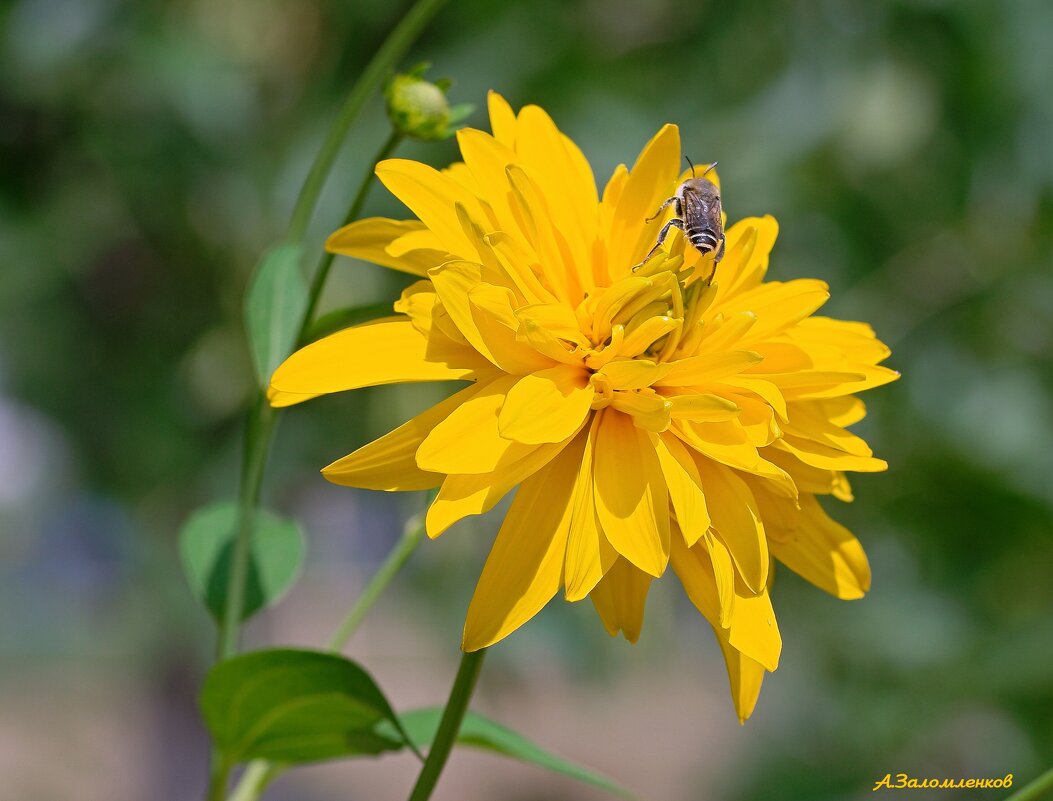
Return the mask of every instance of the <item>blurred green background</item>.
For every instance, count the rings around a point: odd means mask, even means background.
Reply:
[[[833,286],[829,314],[873,322],[905,378],[866,396],[872,415],[859,427],[892,470],[855,479],[858,500],[837,514],[859,534],[873,562],[874,590],[863,602],[839,603],[782,569],[774,593],[786,649],[747,726],[737,724],[713,637],[671,579],[655,586],[641,643],[609,640],[589,604],[554,604],[491,654],[477,705],[555,751],[607,771],[649,800],[863,799],[886,773],[928,777],[1016,777],[1017,786],[1053,763],[1053,97],[1053,5],[1042,0],[736,3],[610,0],[451,0],[404,64],[426,59],[457,81],[451,99],[479,106],[469,124],[485,127],[485,90],[497,88],[515,105],[539,102],[584,149],[602,181],[667,121],[680,124],[686,150],[698,163],[719,158],[728,217],[772,212],[782,224],[771,276],[823,278]],[[194,698],[213,646],[212,623],[190,597],[178,567],[175,534],[192,508],[234,494],[242,408],[252,384],[240,320],[241,296],[257,254],[281,234],[308,164],[349,86],[403,12],[403,2],[323,0],[16,0],[0,5],[0,766],[5,798],[22,800],[179,801],[201,797],[207,749]],[[265,490],[268,505],[304,520],[311,546],[305,575],[283,603],[248,626],[248,643],[320,645],[422,499],[330,487],[316,471],[436,399],[438,390],[384,388],[318,400],[285,414]],[[442,702],[453,673],[463,613],[498,519],[492,515],[424,545],[349,649],[370,668],[398,707]],[[435,797],[448,801],[601,799],[601,793],[495,758],[458,752]],[[271,799],[402,799],[413,781],[413,759],[403,756],[302,769],[278,780]],[[354,131],[311,229],[313,248],[336,226],[367,161],[387,133],[378,98]],[[405,281],[381,269],[340,259],[324,307],[392,299]],[[454,144],[404,144],[398,154],[443,165],[457,157]],[[367,213],[402,216],[398,203],[375,186]],[[968,798],[971,791],[899,791],[897,796]]]

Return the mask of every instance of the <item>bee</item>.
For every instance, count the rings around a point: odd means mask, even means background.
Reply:
[[[634,267],[634,271],[645,264],[658,250],[673,227],[681,229],[694,247],[703,255],[714,252],[714,271],[724,255],[726,241],[723,228],[721,200],[718,187],[704,176],[716,166],[717,162],[710,163],[700,177],[696,177],[694,164],[688,159],[693,178],[684,181],[678,188],[674,196],[663,202],[654,215],[645,220],[649,223],[658,218],[667,207],[673,205],[676,215],[663,226],[654,246],[640,263]]]

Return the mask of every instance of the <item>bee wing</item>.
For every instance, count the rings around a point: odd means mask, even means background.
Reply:
[[[719,235],[722,230],[721,206],[718,200],[710,201],[699,192],[687,191],[683,195],[684,219],[689,222],[698,221],[702,227]]]

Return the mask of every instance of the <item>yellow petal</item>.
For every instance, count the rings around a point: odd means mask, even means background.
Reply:
[[[510,289],[489,284],[479,284],[471,289],[468,296],[470,312],[478,334],[497,366],[507,373],[515,375],[524,375],[551,367],[554,362],[517,338],[520,323],[513,310],[514,297]]]
[[[845,362],[857,362],[865,364],[878,364],[890,355],[890,349],[876,337],[872,328],[864,323],[837,320],[820,316],[813,316],[803,320],[788,333],[792,341],[803,346],[812,353],[818,348],[831,348],[839,352],[840,358]]]
[[[777,415],[784,420],[788,417],[786,400],[775,384],[765,380],[742,375],[720,378],[716,385],[744,390],[755,395],[773,408]]]
[[[426,532],[430,538],[436,538],[457,522],[467,516],[483,514],[491,509],[514,487],[549,463],[569,443],[569,439],[561,443],[533,447],[523,458],[503,462],[491,473],[476,475],[450,475],[444,480],[439,492],[429,508],[426,517]]]
[[[778,334],[807,317],[826,302],[830,295],[828,286],[825,282],[813,279],[797,279],[786,282],[768,282],[735,296],[719,306],[715,303],[713,308],[728,316],[745,311],[751,312],[757,316],[757,321],[742,338],[747,342],[755,342]]]
[[[648,226],[644,221],[652,215],[661,203],[675,192],[677,178],[680,171],[680,138],[677,126],[666,124],[644,148],[633,167],[618,200],[611,224],[612,229],[608,252],[608,269],[611,277],[617,279],[627,275],[653,245],[658,233],[657,221]]]
[[[692,603],[714,627],[728,628],[732,618],[736,597],[735,569],[725,546],[709,532],[694,546],[688,546],[683,536],[674,536],[672,543],[671,564]]]
[[[429,271],[429,275],[444,309],[460,333],[472,347],[492,363],[497,364],[496,357],[491,353],[476,324],[469,300],[470,291],[482,284],[481,266],[476,263],[460,260],[451,260]]]
[[[595,298],[592,326],[597,341],[603,341],[611,332],[614,319],[639,298],[652,290],[656,280],[646,276],[630,275],[599,291]],[[655,298],[661,293],[655,292]]]
[[[664,572],[669,556],[669,528],[668,497],[658,458],[645,432],[637,428],[626,414],[605,409],[598,424],[594,466],[595,499],[599,520],[609,542],[623,556],[646,573],[658,577]]]
[[[549,288],[543,285],[539,277],[542,271],[536,254],[516,237],[505,232],[498,231],[486,235],[483,240],[491,248],[494,255],[525,304],[540,304],[554,303],[556,298]]]
[[[734,401],[718,395],[709,393],[691,393],[693,394],[663,395],[671,404],[670,414],[672,418],[703,422],[718,422],[733,419],[739,414],[740,408]]]
[[[703,542],[690,549],[684,544],[680,536],[673,539],[671,563],[690,600],[714,628],[722,629],[721,634],[726,635],[730,644],[771,671],[777,668],[782,642],[766,587],[757,595],[740,592],[737,587],[727,627],[721,624],[721,603],[713,570],[714,565]]]
[[[429,269],[448,259],[446,251],[433,249],[413,249],[397,255],[390,249],[393,243],[408,234],[426,230],[423,223],[415,220],[399,221],[383,218],[367,218],[352,223],[334,232],[326,241],[326,251],[364,260],[372,263],[419,276],[426,276]]]
[[[444,475],[420,470],[415,462],[415,454],[421,443],[431,430],[462,403],[477,392],[477,387],[472,386],[462,390],[405,423],[386,435],[323,468],[322,473],[327,480],[340,485],[376,490],[395,491],[429,489],[441,485]]]
[[[726,545],[711,532],[706,532],[701,539],[701,544],[705,549],[710,559],[720,608],[719,617],[720,625],[725,628],[730,627],[736,598],[735,583],[736,573],[732,557]]]
[[[828,517],[813,495],[801,495],[801,511],[790,510],[795,524],[786,538],[772,539],[769,543],[773,555],[786,566],[820,588],[839,598],[848,600],[861,598],[870,589],[871,577],[869,565],[861,544],[847,529]]]
[[[639,389],[649,387],[666,375],[673,368],[668,364],[659,364],[651,360],[643,359],[610,360],[600,371],[605,375],[612,389],[619,390]]]
[[[760,663],[766,670],[773,671],[777,669],[781,650],[782,642],[768,590],[764,590],[756,596],[737,594],[728,631],[730,645]]]
[[[535,615],[555,595],[563,581],[563,569],[572,509],[573,488],[584,444],[584,437],[580,437],[548,465],[523,483],[510,507],[485,564],[467,613],[461,648],[470,653],[498,642]]]
[[[844,474],[839,471],[818,468],[805,464],[789,452],[769,446],[763,449],[763,456],[769,461],[787,472],[802,493],[821,494],[832,494],[844,485]]]
[[[520,322],[518,336],[544,355],[566,364],[578,366],[584,364],[583,338],[577,326],[577,318],[569,308],[560,304],[542,304],[526,306],[516,310],[516,315]]]
[[[510,148],[515,147],[516,131],[516,120],[514,112],[504,97],[491,89],[487,94],[488,110],[493,136],[504,145]]]
[[[584,369],[565,365],[558,365],[523,377],[510,389],[499,416],[499,427],[502,437],[526,444],[542,444],[562,441],[579,428],[590,411],[595,393]]]
[[[458,145],[465,162],[479,187],[482,196],[493,209],[501,230],[508,232],[519,232],[518,223],[509,203],[510,188],[506,170],[509,165],[516,163],[517,157],[513,150],[496,139],[479,130],[465,128],[457,132]]]
[[[759,218],[744,218],[728,228],[726,232],[726,254],[719,266],[716,282],[718,287],[717,303],[760,284],[767,271],[769,256],[778,234],[778,224],[774,217],[766,215]]]
[[[686,358],[669,363],[670,367],[669,373],[663,378],[656,382],[656,386],[695,386],[720,380],[726,377],[736,375],[761,362],[762,358],[760,354],[750,351],[731,351],[733,352],[710,353]]]
[[[715,626],[714,631],[725,659],[729,679],[732,698],[740,723],[744,723],[751,715],[756,705],[765,673],[765,668],[758,662],[741,653],[728,642],[726,633]]]
[[[864,440],[830,421],[823,401],[796,402],[788,405],[789,418],[783,427],[788,434],[805,439],[809,439],[834,449],[856,456],[870,457],[874,454]]]
[[[468,397],[427,435],[417,450],[416,461],[419,469],[444,474],[475,475],[494,472],[500,465],[516,461],[532,451],[534,446],[514,442],[502,436],[499,430],[498,417],[507,394],[517,380],[515,376],[501,376]]]
[[[657,433],[665,431],[669,428],[670,420],[669,412],[671,407],[670,402],[650,389],[645,389],[634,391],[618,391],[613,393],[610,400],[610,408],[631,416],[633,424],[642,430]]]
[[[731,470],[707,460],[700,460],[698,466],[714,530],[727,547],[744,582],[754,592],[762,591],[767,581],[769,564],[768,547],[759,511],[752,493],[746,483]]]
[[[651,576],[635,567],[624,558],[619,558],[589,594],[606,629],[611,636],[616,636],[620,630],[629,642],[634,643],[638,640],[642,629],[647,593],[651,582]]]
[[[598,418],[594,417],[588,433],[577,476],[574,483],[573,508],[565,562],[565,597],[567,601],[576,602],[587,596],[619,557],[602,532],[596,511],[593,485],[594,451]]]
[[[776,384],[787,400],[822,399],[838,397],[859,392],[886,384],[899,379],[899,372],[880,366],[859,365],[848,371],[813,371],[796,374],[772,374],[761,376]]]
[[[464,234],[455,212],[455,205],[461,203],[477,221],[486,219],[478,200],[463,186],[449,176],[421,163],[404,159],[388,159],[377,164],[376,174],[380,181],[420,219],[437,236],[448,252],[465,257],[471,252],[471,246]]]
[[[511,188],[509,199],[512,212],[525,239],[538,255],[546,284],[556,296],[576,307],[584,292],[583,278],[585,267],[580,260],[586,257],[574,254],[566,234],[556,225],[556,217],[551,204],[555,199],[546,196],[543,191],[520,165],[509,165],[505,171]]]
[[[348,328],[310,344],[291,355],[273,374],[268,395],[273,406],[288,406],[319,395],[377,385],[404,382],[440,381],[473,378],[480,363],[464,353],[466,361],[458,364],[428,359],[428,339],[415,328],[410,320],[403,317],[390,317]]]
[[[850,426],[866,417],[866,406],[862,400],[853,396],[843,396],[838,398],[823,399],[814,402],[821,411],[823,417],[838,426]]]
[[[681,442],[674,435],[666,433],[661,435],[651,434],[651,440],[657,454],[680,529],[684,534],[686,543],[690,546],[705,534],[711,523],[698,469]]]
[[[806,464],[817,468],[835,470],[861,472],[880,472],[886,470],[888,466],[884,460],[872,457],[856,456],[804,438],[787,435],[773,443],[771,447],[790,453]]]
[[[598,199],[595,181],[588,163],[574,144],[562,134],[547,113],[538,106],[528,105],[521,110],[517,118],[517,131],[516,152],[541,194],[549,203],[554,219],[560,221],[560,228],[570,255],[569,266],[577,275],[577,285],[587,288],[592,282],[591,247],[596,237],[598,217]]]

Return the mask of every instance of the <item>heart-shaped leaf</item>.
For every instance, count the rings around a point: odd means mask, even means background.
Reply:
[[[221,502],[198,509],[181,529],[179,547],[185,573],[192,590],[218,621],[223,618],[234,541],[238,523],[238,509],[235,503]],[[262,510],[257,513],[252,539],[251,554],[241,619],[247,618],[263,607],[276,601],[295,581],[299,574],[305,550],[304,537],[299,527],[292,521]]]
[[[303,250],[299,243],[282,243],[270,248],[261,256],[246,294],[244,310],[246,329],[257,375],[262,386],[266,387],[275,369],[291,352],[295,345],[308,301],[308,290],[299,266]]]
[[[593,771],[565,760],[547,751],[508,728],[473,712],[468,712],[463,721],[457,740],[458,744],[486,750],[541,767],[586,783],[623,797],[632,798],[632,793],[609,779]],[[413,742],[422,747],[428,746],[435,736],[443,711],[441,707],[415,710],[403,713],[399,717],[405,730]]]
[[[410,743],[386,698],[368,673],[356,664],[337,654],[293,649],[275,649],[244,654],[217,664],[208,674],[199,699],[203,717],[217,747],[228,766],[252,759],[263,759],[282,764],[294,764],[357,755],[372,755],[400,749]],[[383,732],[377,730],[380,723],[386,724]]]

